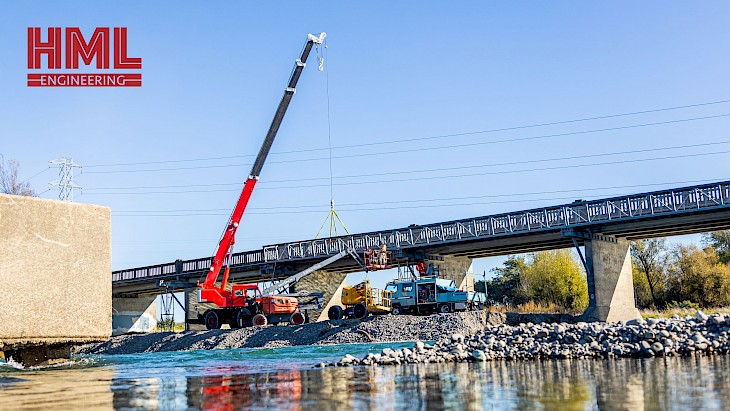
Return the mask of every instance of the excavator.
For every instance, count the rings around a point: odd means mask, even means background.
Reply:
[[[218,245],[209,270],[203,283],[198,282],[197,299],[199,303],[212,303],[216,306],[199,315],[198,321],[204,323],[207,329],[218,329],[226,322],[233,328],[271,323],[287,322],[293,324],[302,324],[306,319],[300,311],[297,297],[274,295],[263,295],[256,284],[232,284],[229,292],[227,288],[230,270],[229,262],[235,241],[235,235],[255,186],[258,181],[264,164],[291,100],[295,93],[297,84],[312,48],[321,45],[327,34],[323,32],[318,35],[308,34],[304,48],[296,62],[283,96],[279,104],[267,133],[220,241]],[[218,282],[222,270],[222,280]]]

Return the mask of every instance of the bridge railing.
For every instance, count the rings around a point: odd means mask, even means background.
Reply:
[[[265,246],[263,250],[264,259],[268,262],[326,257],[337,253],[345,246],[350,246],[359,251],[384,244],[390,248],[410,247],[544,230],[635,218],[685,212],[730,205],[730,182],[719,183],[589,201],[577,201],[570,204],[454,221],[383,231]]]
[[[113,271],[112,276],[112,282],[140,280],[158,277],[164,277],[173,276],[177,274],[204,273],[208,271],[211,265],[212,258],[202,258],[194,260],[180,261],[172,263],[143,267],[127,270]],[[262,249],[231,254],[230,263],[231,267],[239,268],[249,266],[256,266],[264,261]]]

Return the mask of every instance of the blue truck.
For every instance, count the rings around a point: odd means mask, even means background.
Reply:
[[[406,314],[430,314],[436,312],[446,313],[465,310],[471,306],[470,295],[466,291],[458,290],[454,281],[435,277],[426,278],[400,279],[389,282],[384,291],[392,293],[391,302],[391,311],[393,315]]]

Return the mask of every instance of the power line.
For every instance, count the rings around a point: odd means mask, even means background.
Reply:
[[[50,169],[50,166],[49,166],[37,173],[28,178],[19,184],[24,184],[29,182],[32,179],[46,172]]]
[[[640,111],[583,118],[577,119],[502,128],[477,131],[420,137],[397,140],[391,140],[374,143],[364,143],[331,147],[334,149],[340,149],[361,147],[373,145],[393,144],[405,142],[429,140],[469,135],[482,134],[548,126],[574,123],[597,120],[644,114],[714,105],[728,103],[730,100],[719,100],[717,101],[670,107]],[[108,167],[173,163],[203,161],[234,159],[252,157],[256,155],[246,155],[226,156],[173,160],[165,160],[145,162],[103,164],[87,165],[86,168],[97,167]],[[288,154],[294,154],[304,152],[312,152],[328,150],[330,148],[314,148],[297,150],[272,152],[271,155]]]
[[[528,164],[559,161],[603,157],[619,155],[652,152],[703,147],[730,144],[730,140],[722,141],[683,145],[621,151],[616,152],[602,153],[552,158],[496,163],[429,169],[365,174],[353,175],[322,177],[314,177],[279,180],[267,180],[266,184],[273,183],[341,179],[396,175],[430,172],[450,171],[455,170],[481,168],[511,165]],[[102,187],[92,188],[95,190],[108,190],[127,189],[131,190],[142,189],[179,188],[198,187],[221,186],[241,186],[240,182],[233,183],[192,184],[178,185],[154,186],[120,187]]]
[[[364,153],[336,156],[332,156],[332,158],[343,159],[394,154],[409,153],[427,151],[452,149],[513,142],[535,140],[603,132],[670,124],[719,118],[728,117],[730,113],[718,115],[666,121],[608,128],[535,136],[479,142],[420,148],[412,148],[405,150],[384,151],[371,153]],[[98,174],[143,172],[172,171],[235,167],[247,166],[252,164],[245,164],[236,164],[203,166],[168,168],[127,170],[95,171],[88,172],[86,173]],[[326,160],[330,157],[322,157],[320,158],[298,159],[274,161],[269,163],[291,163]]]
[[[469,200],[495,198],[518,197],[537,195],[579,193],[590,191],[611,190],[631,188],[689,184],[699,184],[716,181],[723,181],[727,178],[720,178],[716,179],[710,179],[656,183],[599,187],[594,187],[564,190],[539,191],[524,193],[507,193],[478,196],[453,197],[447,198],[406,200],[352,203],[342,204],[345,206],[358,206],[388,204],[401,204],[433,202],[456,200]],[[115,211],[115,215],[127,213],[193,213],[191,214],[180,214],[183,215],[228,215],[226,214],[197,214],[200,213],[210,213],[218,211],[228,211],[228,209],[181,209],[179,210],[127,210]],[[250,208],[251,211],[261,210],[315,208],[320,209],[306,212],[319,212],[327,205],[323,204],[315,205],[281,206],[261,208]],[[434,205],[434,207],[451,206],[460,204],[449,203],[445,204]],[[522,199],[521,201],[538,201],[538,199]],[[392,208],[371,208],[367,210],[388,209],[394,209]],[[595,194],[594,197],[601,198],[606,195]],[[270,213],[259,213],[262,214],[277,214],[280,212],[272,212]],[[468,203],[471,204],[486,204],[484,203]],[[139,216],[149,216],[143,214]],[[571,197],[561,197],[564,198],[573,198]],[[410,208],[408,207],[398,207],[401,208]]]
[[[406,209],[438,208],[447,207],[485,205],[520,203],[540,201],[546,201],[567,200],[574,199],[574,196],[553,197],[496,201],[463,203],[442,204],[430,205],[419,205],[384,207],[357,208],[343,209],[341,211],[353,212],[366,211],[376,211]],[[197,213],[193,214],[157,214],[153,215],[149,214],[142,215],[126,214],[114,214],[114,216],[121,217],[180,217],[203,216],[224,216],[229,214],[223,213],[208,213],[206,214]],[[301,211],[264,212],[257,212],[253,211],[248,214],[261,215],[301,214],[320,214],[323,210],[299,210]],[[622,193],[608,193],[585,198],[587,200],[617,196]]]
[[[414,181],[441,179],[447,179],[482,176],[512,174],[528,172],[560,170],[564,169],[594,167],[599,166],[636,163],[650,161],[656,161],[726,154],[730,153],[730,150],[706,153],[700,153],[638,159],[626,160],[616,160],[608,162],[569,165],[513,170],[448,175],[380,180],[373,180],[358,182],[352,182],[334,183],[334,185],[340,186],[382,183],[396,183]],[[221,189],[219,190],[199,190],[131,192],[121,192],[91,193],[99,195],[130,195],[163,194],[199,193],[218,192],[224,192],[239,191],[234,189]],[[329,184],[312,184],[310,185],[284,186],[274,187],[260,187],[259,190],[268,189],[272,190],[293,189],[324,187],[329,187]]]

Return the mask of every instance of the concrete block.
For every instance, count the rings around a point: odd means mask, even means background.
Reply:
[[[610,237],[601,237],[604,239],[595,239],[585,242],[586,263],[593,276],[592,281],[588,280],[589,306],[582,317],[589,321],[599,321],[612,322],[624,320],[639,319],[641,315],[635,305],[632,271],[632,265],[628,242],[624,240]]]
[[[16,345],[60,344],[107,340],[111,333],[111,222],[109,207],[0,194],[0,294],[2,298],[0,305],[0,344],[5,351]]]

